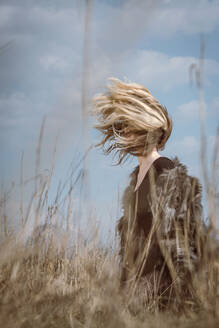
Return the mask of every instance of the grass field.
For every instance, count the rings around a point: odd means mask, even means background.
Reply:
[[[219,293],[218,274],[219,264],[215,250],[216,242],[208,244],[213,247],[208,249],[205,264],[202,271],[198,275],[194,276],[193,287],[195,291],[193,298],[190,302],[182,301],[182,307],[177,309],[171,306],[160,311],[158,298],[148,285],[141,285],[133,292],[129,288],[121,289],[119,283],[119,261],[118,250],[116,246],[103,246],[98,239],[98,230],[93,240],[89,240],[77,233],[73,236],[66,230],[56,226],[59,209],[59,202],[57,198],[53,205],[48,208],[48,196],[52,175],[48,173],[35,188],[31,202],[25,210],[21,205],[17,219],[18,225],[16,229],[11,228],[5,208],[10,199],[10,193],[1,199],[1,233],[0,256],[0,327],[113,327],[219,327],[218,299]],[[36,226],[34,231],[28,238],[24,238],[26,225],[33,215]],[[74,209],[67,204],[66,219],[71,219],[68,213],[73,213]],[[215,240],[213,236],[214,230],[209,231],[210,240]],[[38,225],[39,220],[45,223]]]
[[[68,225],[74,213],[74,208],[70,198],[74,196],[73,186],[70,182],[68,191],[64,182],[62,191],[65,192],[64,198],[67,200],[63,209],[63,195],[59,191],[54,201],[51,205],[48,200],[53,172],[53,163],[48,173],[39,179],[40,147],[42,141],[41,136],[37,153],[35,181],[29,202],[25,207],[23,203],[23,194],[25,185],[22,175],[20,181],[20,196],[21,201],[16,212],[16,217],[11,218],[7,211],[13,201],[11,197],[11,190],[2,192],[0,204],[0,328],[39,328],[50,327],[59,328],[76,327],[96,327],[115,328],[132,327],[136,328],[159,327],[189,327],[194,328],[219,327],[219,285],[218,232],[217,228],[218,206],[218,155],[219,141],[215,147],[215,154],[212,164],[213,171],[212,180],[207,179],[204,152],[202,151],[203,170],[209,211],[208,235],[205,253],[203,259],[203,266],[199,273],[194,275],[192,282],[193,293],[192,300],[179,300],[177,308],[170,305],[160,310],[158,295],[146,284],[141,284],[134,290],[127,288],[120,289],[120,269],[117,242],[110,246],[103,245],[98,238],[98,231],[93,232],[91,227],[87,227],[88,237],[91,232],[95,237],[91,240],[76,232],[73,238],[68,229]],[[30,236],[26,239],[26,230],[30,221],[35,228]],[[57,223],[63,221],[65,229]],[[14,229],[11,220],[17,223]],[[201,98],[200,107],[204,103]],[[75,176],[73,171],[71,178]]]
[[[42,236],[37,242],[30,242],[28,247],[24,247],[16,239],[14,235],[8,237],[1,244],[0,289],[1,293],[0,304],[0,327],[176,327],[218,327],[219,322],[218,313],[218,287],[213,276],[210,281],[203,280],[197,283],[198,292],[197,299],[193,299],[193,304],[189,304],[182,313],[177,313],[171,308],[161,312],[158,308],[156,297],[151,296],[150,289],[140,289],[130,297],[130,290],[119,290],[119,274],[118,257],[114,251],[101,248],[94,244],[86,245],[82,241],[72,247],[71,251],[67,256],[64,246],[57,248],[54,236],[51,232],[49,240],[45,241]],[[218,274],[218,263],[215,263],[215,274]],[[211,288],[215,288],[215,293],[210,292]],[[196,302],[196,311],[192,310]]]

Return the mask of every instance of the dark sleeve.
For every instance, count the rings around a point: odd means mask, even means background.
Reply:
[[[174,164],[173,163],[169,158],[165,157],[160,157],[156,162],[155,160],[154,165],[158,174],[158,175],[164,172],[165,169],[169,169],[167,170],[174,168]]]

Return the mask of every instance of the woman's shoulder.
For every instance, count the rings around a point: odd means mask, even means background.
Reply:
[[[158,173],[162,173],[164,169],[171,169],[175,167],[176,163],[172,160],[166,157],[162,156],[158,158],[152,163],[151,167],[155,167],[155,168]],[[139,172],[139,165],[137,165],[129,175],[130,183],[132,185],[136,185],[137,176]]]
[[[174,163],[175,162],[167,157],[163,156],[162,156],[160,157],[153,162],[153,166],[155,167],[158,172],[162,172],[165,169],[171,169],[175,167]]]

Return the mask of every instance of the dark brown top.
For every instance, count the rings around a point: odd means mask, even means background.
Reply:
[[[150,178],[151,171],[155,172],[154,173],[154,179],[155,185],[157,179],[159,175],[163,173],[165,169],[171,169],[175,167],[172,161],[166,157],[160,157],[154,161],[145,176],[142,182],[139,187],[135,192],[136,196],[138,196],[137,211],[137,224],[139,231],[143,231],[146,238],[150,231],[152,224],[153,217],[152,213],[150,209],[149,200],[151,195]],[[145,264],[144,270],[144,274],[153,270],[157,266],[158,268],[162,266],[162,256],[158,245],[154,239],[153,245],[150,251],[147,262]],[[139,170],[139,166],[137,166],[135,170],[136,176],[137,177]]]
[[[138,191],[138,206],[137,211],[138,215],[145,215],[145,214],[148,210],[148,205],[146,201],[147,197],[151,191],[150,188],[150,181],[149,177],[152,170],[154,170],[154,174],[155,182],[159,175],[163,173],[164,169],[170,169],[174,168],[174,164],[173,163],[169,158],[165,157],[159,157],[154,161],[146,174],[137,190],[134,192],[137,193]],[[138,165],[135,170],[136,176],[137,177],[139,170],[139,165]]]
[[[124,192],[122,202],[124,211],[124,215],[119,219],[117,227],[120,237],[120,251],[122,267],[121,274],[121,283],[129,281],[132,281],[133,277],[153,277],[154,270],[158,273],[162,272],[162,290],[165,291],[172,282],[171,267],[169,263],[174,265],[179,275],[183,290],[186,285],[188,274],[188,253],[194,268],[198,268],[199,262],[202,256],[205,239],[205,228],[202,221],[201,186],[197,178],[188,175],[186,166],[180,163],[177,157],[171,160],[166,157],[159,157],[154,161],[146,174],[137,190],[133,191],[136,185],[139,168],[138,164],[130,175],[131,180],[129,185]],[[155,224],[155,230],[151,230],[153,219],[152,209],[156,209],[157,202],[161,201],[161,207],[158,206],[160,217],[158,222],[159,226],[158,235]],[[163,251],[165,249],[171,258],[171,262],[166,262]],[[159,192],[158,199],[153,197],[153,191]],[[187,248],[185,251],[185,243],[189,248],[189,254]],[[185,219],[187,229],[185,234]],[[151,231],[150,238],[146,238]],[[163,190],[163,197],[160,197]],[[150,178],[154,176],[154,180]],[[156,189],[152,189],[156,185]]]

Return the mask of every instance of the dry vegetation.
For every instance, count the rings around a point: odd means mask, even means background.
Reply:
[[[40,182],[36,179],[35,188],[31,202],[32,206],[27,206],[26,211],[22,204],[20,205],[19,228],[13,230],[7,219],[6,203],[10,201],[10,192],[1,199],[1,233],[0,256],[0,327],[167,327],[171,326],[188,327],[217,327],[219,323],[218,312],[218,269],[219,265],[215,250],[216,244],[215,228],[209,223],[209,242],[206,251],[204,265],[199,274],[194,275],[193,286],[195,292],[192,299],[186,303],[182,300],[181,307],[175,308],[170,305],[163,310],[159,311],[159,297],[146,285],[142,285],[133,292],[128,289],[121,290],[119,286],[119,260],[116,246],[112,247],[102,246],[96,234],[93,240],[89,240],[76,233],[73,238],[69,230],[57,225],[61,211],[63,216],[61,221],[66,223],[71,220],[74,209],[70,202],[66,203],[66,212],[63,207],[64,192],[68,201],[74,190],[74,183],[70,182],[68,190],[60,187],[53,205],[48,206],[48,194],[51,182],[53,168],[53,164],[48,175],[41,177]],[[28,239],[24,237],[25,228],[33,215],[36,226],[34,231]],[[42,141],[41,136],[38,151],[37,160],[38,166],[40,161],[40,145]],[[73,171],[70,181],[80,181]],[[216,206],[217,202],[213,200],[213,205]],[[40,173],[38,168],[35,173]],[[215,217],[217,213],[213,213]]]
[[[42,134],[41,130],[37,154],[34,191],[28,206],[24,207],[22,197],[20,206],[19,215],[15,218],[19,225],[13,229],[6,210],[10,201],[11,190],[5,192],[0,201],[1,238],[0,243],[0,327],[15,327],[19,328],[40,327],[91,327],[165,327],[219,327],[219,285],[218,278],[219,262],[217,256],[217,226],[216,219],[218,215],[218,193],[215,186],[219,185],[216,178],[217,168],[218,140],[216,143],[213,164],[212,180],[205,179],[209,210],[209,218],[208,235],[205,253],[203,257],[203,266],[199,273],[194,275],[192,283],[193,296],[189,303],[182,300],[180,306],[176,308],[171,305],[160,311],[158,295],[147,284],[140,285],[133,291],[126,288],[120,290],[119,275],[119,263],[118,248],[102,246],[97,237],[89,241],[79,234],[75,233],[73,238],[67,227],[74,213],[74,207],[70,201],[74,193],[74,183],[80,180],[73,170],[68,178],[69,186],[68,191],[65,182],[59,189],[53,204],[49,204],[48,197],[54,167],[53,163],[47,175],[42,175],[39,169]],[[25,240],[25,230],[30,221],[34,222],[35,228],[32,236]],[[21,197],[25,183],[21,173],[20,191]],[[60,217],[66,228],[58,224]],[[91,231],[88,226],[88,236]],[[201,105],[203,101],[200,93]]]

